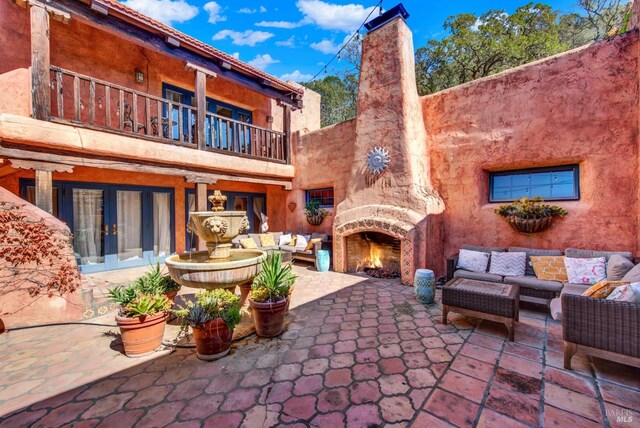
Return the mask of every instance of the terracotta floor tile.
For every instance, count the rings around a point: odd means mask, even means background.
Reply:
[[[418,415],[413,422],[408,426],[411,428],[423,428],[427,427],[432,428],[449,428],[454,426],[449,423],[442,420],[427,412],[422,411]]]
[[[466,398],[477,403],[481,402],[483,398],[487,383],[452,370],[450,370],[445,373],[438,386],[446,391],[454,393]]]
[[[543,419],[544,426],[553,427],[565,427],[588,428],[597,428],[602,426],[601,424],[584,418],[573,413],[568,412],[549,405],[545,403],[544,410],[544,421]]]
[[[628,409],[615,405],[611,403],[605,403],[605,410],[608,422],[612,428],[628,428],[633,425],[637,425],[638,421],[640,418],[640,411],[636,409],[632,410]]]
[[[507,341],[504,348],[504,352],[510,354],[537,362],[542,364],[543,358],[543,354],[542,350],[515,342],[511,342]]]
[[[475,420],[479,410],[479,406],[472,402],[461,397],[452,394],[440,389],[436,389],[431,396],[424,407],[425,410],[442,419],[446,420],[455,425],[462,427],[469,427],[473,426]]]
[[[597,422],[602,422],[603,419],[598,401],[592,397],[578,393],[548,382],[545,386],[544,398],[545,404],[548,404]]]
[[[497,351],[501,351],[505,341],[502,339],[491,336],[486,335],[477,333],[473,333],[468,337],[467,342]]]
[[[594,383],[593,379],[589,377],[579,375],[563,369],[559,369],[552,367],[547,367],[545,373],[545,381],[551,383],[552,383],[579,393],[595,397],[596,395]]]
[[[514,391],[523,394],[531,396],[534,398],[539,398],[542,390],[542,380],[539,378],[530,377],[519,372],[509,370],[499,367],[496,371],[491,385],[499,386],[505,389]]]
[[[486,363],[472,358],[461,355],[458,355],[452,363],[451,368],[457,371],[482,380],[488,381],[492,375],[494,370],[493,364]]]
[[[491,364],[493,364],[497,361],[500,354],[499,352],[491,349],[476,345],[467,343],[460,349],[460,354],[481,361]]]
[[[496,412],[490,409],[485,408],[482,412],[478,421],[477,428],[494,428],[498,427],[509,428],[524,428],[528,426],[516,420]]]
[[[485,403],[485,408],[489,408],[522,422],[531,425],[537,425],[539,416],[540,400],[529,395],[521,394],[516,392],[503,389],[493,385],[490,390],[489,395]]]
[[[607,382],[600,382],[599,386],[603,399],[608,402],[631,409],[640,409],[640,391],[632,389],[619,385]]]
[[[523,358],[518,357],[510,354],[504,354],[500,357],[499,367],[521,374],[531,377],[539,379],[542,377],[542,364]]]

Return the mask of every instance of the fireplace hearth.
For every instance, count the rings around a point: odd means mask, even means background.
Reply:
[[[347,237],[347,257],[348,261],[347,268],[348,272],[363,272],[373,277],[380,278],[399,278],[401,270],[401,250],[400,240],[386,234],[377,232],[358,232]]]

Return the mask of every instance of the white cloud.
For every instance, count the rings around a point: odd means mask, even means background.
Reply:
[[[239,59],[240,55],[240,53],[238,52],[234,52],[232,55],[234,58]]]
[[[240,9],[239,8],[238,13],[245,14],[251,14],[256,13],[256,9],[251,9],[247,7],[244,7]]]
[[[189,4],[184,0],[127,0],[124,4],[150,17],[171,26],[174,22],[185,22],[195,17],[198,13],[198,7]]]
[[[269,54],[259,54],[252,60],[248,61],[248,64],[261,70],[265,70],[268,66],[275,63],[279,63],[280,61],[272,58]]]
[[[256,26],[261,27],[277,28],[286,29],[290,29],[297,28],[307,23],[302,21],[297,22],[281,21],[260,21],[255,24]]]
[[[203,9],[209,13],[208,22],[214,24],[225,21],[227,20],[227,16],[221,15],[222,8],[218,3],[214,1],[210,1],[203,6]]]
[[[311,48],[315,50],[319,51],[325,54],[334,54],[340,49],[341,45],[337,44],[332,40],[323,39],[322,41],[310,44]]]
[[[299,71],[299,70],[292,71],[294,72],[284,74],[280,76],[280,79],[286,81],[304,82],[308,81],[313,78],[313,75],[309,74],[304,74]]]
[[[342,5],[329,3],[319,0],[298,0],[296,5],[300,11],[305,17],[303,21],[311,22],[324,29],[341,31],[346,32],[354,32],[369,14],[373,10],[377,7],[370,7],[366,8],[360,4],[350,4]],[[370,17],[375,17],[377,12],[373,12]]]
[[[248,30],[241,32],[230,30],[221,30],[212,37],[213,41],[219,40],[223,40],[229,37],[234,45],[243,46],[254,46],[258,43],[264,42],[275,35],[268,32]]]
[[[267,12],[267,8],[261,5],[259,9],[259,10],[261,13],[265,13]]]
[[[281,41],[277,41],[275,44],[278,46],[289,47],[294,47],[295,45],[295,36],[292,36],[286,40]]]

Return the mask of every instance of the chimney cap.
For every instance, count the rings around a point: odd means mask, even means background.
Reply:
[[[397,17],[400,17],[405,20],[410,16],[401,2],[399,4],[388,10],[381,15],[375,18],[364,24],[369,33],[381,27]]]

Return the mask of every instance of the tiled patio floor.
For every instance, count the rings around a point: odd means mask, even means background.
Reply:
[[[523,310],[516,332],[516,343],[506,342],[504,325],[458,317],[450,326],[441,325],[439,304],[425,308],[415,301],[412,288],[402,286],[396,281],[384,281],[334,273],[322,274],[298,265],[295,270],[300,274],[287,332],[277,339],[266,340],[253,337],[234,346],[233,354],[212,364],[198,361],[192,349],[183,349],[157,354],[147,361],[128,359],[119,353],[117,342],[107,333],[115,328],[92,326],[66,326],[16,331],[0,336],[0,416],[0,427],[37,426],[115,427],[198,426],[228,427],[307,426],[349,427],[398,426],[432,427],[443,426],[515,426],[632,427],[640,424],[640,370],[603,361],[574,357],[575,372],[562,370],[561,326],[539,312]]]

